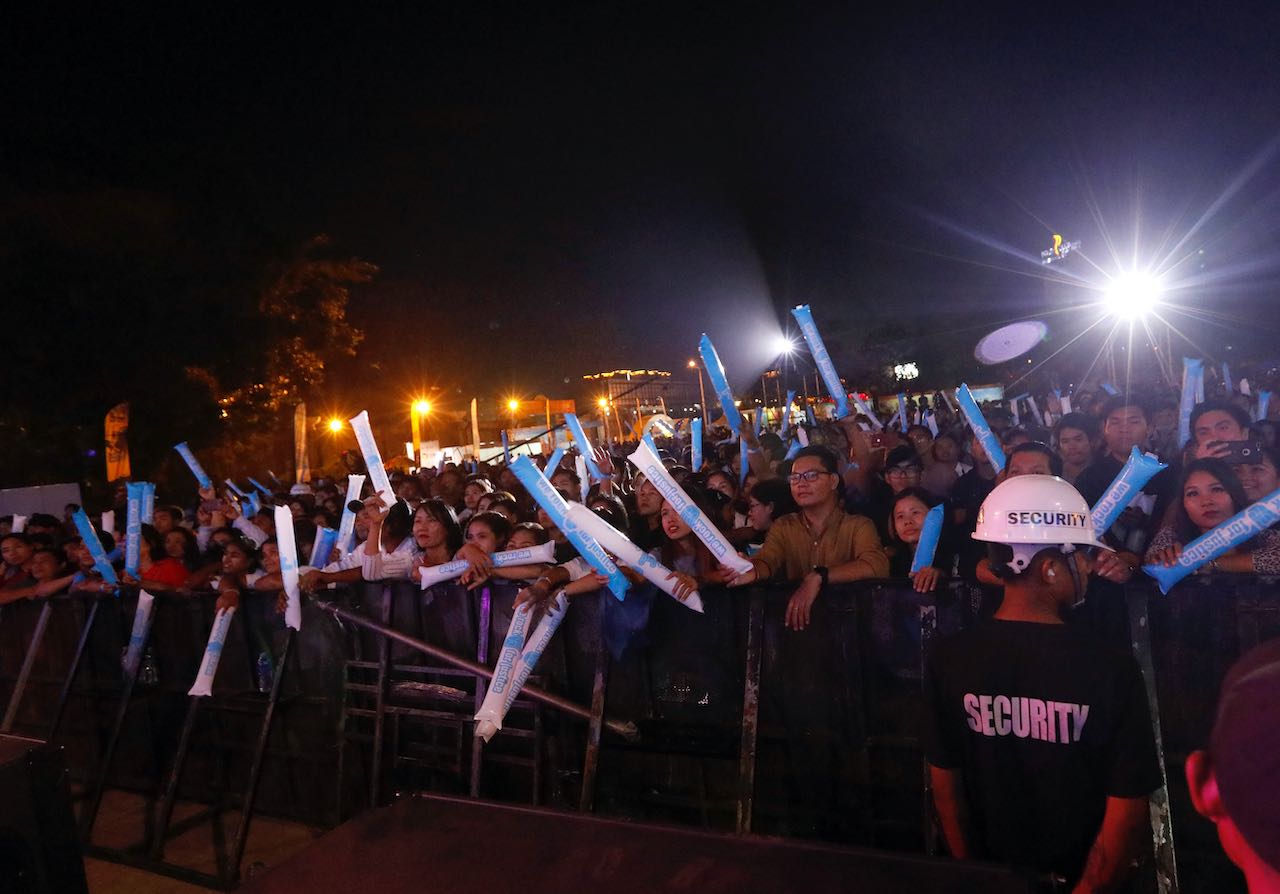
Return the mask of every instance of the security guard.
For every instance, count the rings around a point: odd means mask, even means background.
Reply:
[[[937,811],[949,850],[957,858],[994,860],[1059,875],[1080,891],[1111,890],[1132,870],[1143,831],[1148,829],[1148,796],[1161,782],[1144,683],[1133,656],[1108,650],[1084,631],[1064,625],[1062,613],[1083,600],[1094,552],[1101,547],[1085,500],[1067,481],[1053,475],[1026,475],[1008,479],[996,487],[981,506],[973,539],[987,542],[991,567],[1005,582],[1004,602],[994,616],[937,645],[931,658],[925,686],[930,703],[926,750]]]

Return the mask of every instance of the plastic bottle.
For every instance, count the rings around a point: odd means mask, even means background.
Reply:
[[[268,652],[263,651],[257,656],[256,669],[258,692],[269,693],[273,686],[274,672],[272,659]]]

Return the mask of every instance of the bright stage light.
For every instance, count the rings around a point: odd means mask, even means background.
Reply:
[[[422,400],[417,400],[413,406],[413,410],[420,415],[425,415],[430,413],[431,407],[430,401]]]
[[[1159,280],[1149,274],[1136,272],[1121,275],[1113,280],[1108,286],[1104,294],[1104,306],[1106,313],[1129,321],[1138,321],[1154,310],[1158,306],[1162,288]]]
[[[778,335],[773,344],[773,350],[776,355],[790,355],[795,349],[795,343],[784,335]]]
[[[342,430],[345,424],[339,418],[331,418],[328,423],[328,427],[330,431],[336,433]]]

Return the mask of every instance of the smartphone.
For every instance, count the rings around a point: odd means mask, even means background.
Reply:
[[[1231,441],[1225,442],[1228,446],[1228,452],[1222,455],[1221,459],[1230,464],[1252,464],[1261,462],[1263,457],[1264,445],[1262,441],[1243,440],[1245,441]]]

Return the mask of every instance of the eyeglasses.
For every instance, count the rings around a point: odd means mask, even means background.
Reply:
[[[823,475],[832,473],[816,470],[809,470],[809,471],[798,473],[793,473],[788,476],[788,480],[791,484],[795,484],[801,481],[811,482],[815,482]]]
[[[920,468],[913,466],[908,466],[904,467],[892,467],[885,471],[885,477],[910,477],[920,474]]]

